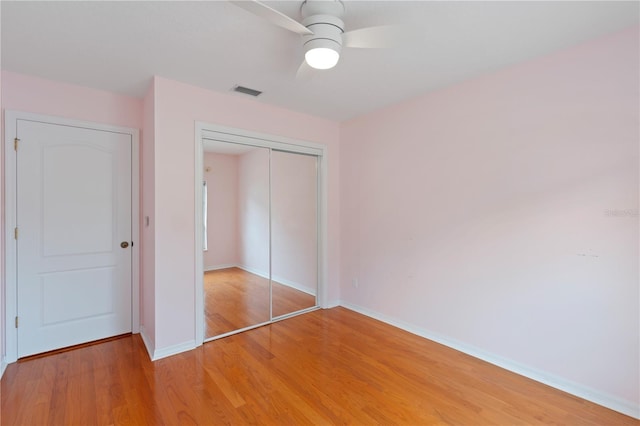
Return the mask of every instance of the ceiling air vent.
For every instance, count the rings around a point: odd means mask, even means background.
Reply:
[[[257,90],[238,85],[236,85],[232,90],[234,91],[256,97],[259,96],[262,92]]]

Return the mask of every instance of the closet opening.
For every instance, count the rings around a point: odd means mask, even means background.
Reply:
[[[202,125],[196,129],[196,229],[201,231],[196,234],[196,325],[196,331],[206,342],[317,309],[321,306],[323,285],[323,255],[325,204],[323,190],[324,147],[309,143],[250,133],[235,129],[216,130],[216,126]]]

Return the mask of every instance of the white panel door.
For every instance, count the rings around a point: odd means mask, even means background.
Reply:
[[[17,136],[20,141],[17,153],[17,226],[18,356],[22,357],[125,333],[131,332],[131,243],[131,135],[113,132],[24,120],[17,120]]]

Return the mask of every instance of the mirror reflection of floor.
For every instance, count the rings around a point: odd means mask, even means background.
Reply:
[[[250,273],[239,268],[235,267],[205,272],[204,277],[205,325],[205,338],[211,337],[249,326],[269,321],[269,280],[260,276]],[[273,313],[274,317],[302,310],[316,305],[315,296],[278,283],[273,282]]]

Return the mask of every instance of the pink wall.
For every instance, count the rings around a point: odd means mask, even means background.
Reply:
[[[2,108],[7,109],[42,114],[133,128],[141,128],[143,112],[142,100],[109,92],[62,83],[2,70]]]
[[[238,245],[238,156],[204,152],[204,178],[207,183],[208,201],[207,218],[208,250],[203,253],[204,271],[239,264]]]
[[[195,339],[194,250],[194,121],[201,121],[320,143],[328,146],[329,184],[328,204],[329,260],[329,298],[336,301],[339,296],[338,280],[339,268],[339,196],[338,145],[339,127],[337,123],[270,106],[232,94],[220,94],[182,83],[156,77],[155,96],[155,227],[156,261],[155,312],[156,348],[162,349],[188,343]]]
[[[495,73],[352,120],[341,126],[342,299],[345,303],[443,339],[571,383],[633,408],[638,406],[639,394],[639,291],[638,246],[639,36],[638,27],[573,49]]]

